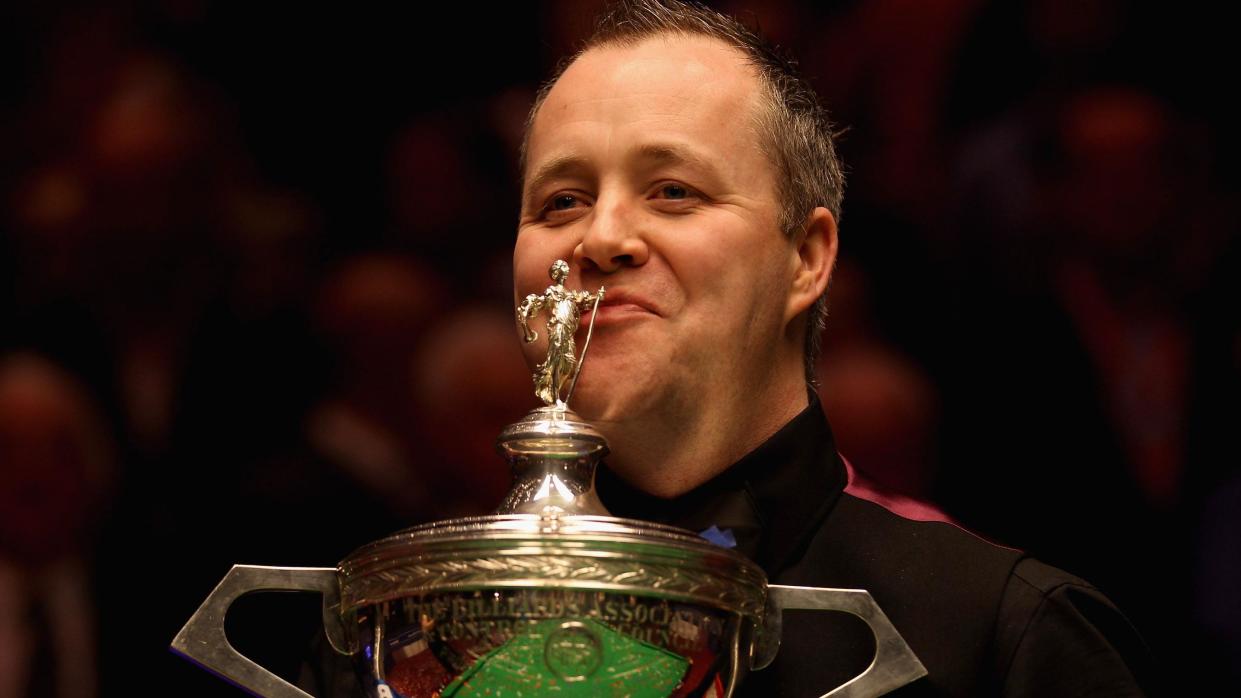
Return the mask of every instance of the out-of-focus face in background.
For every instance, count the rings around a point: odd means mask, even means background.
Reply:
[[[739,393],[760,389],[777,356],[788,321],[788,291],[795,252],[778,226],[778,196],[773,165],[761,149],[753,127],[759,92],[757,78],[737,51],[706,37],[652,38],[631,46],[606,46],[590,50],[569,67],[550,92],[531,128],[514,268],[517,298],[548,286],[548,268],[555,258],[571,261],[570,288],[608,288],[598,313],[588,360],[573,401],[575,410],[603,426],[622,415],[678,414],[695,401],[733,402]],[[527,363],[542,361],[545,342],[526,346]]]
[[[99,417],[86,395],[69,377],[44,360],[27,355],[13,355],[0,360],[0,556],[35,565],[79,552],[85,547],[87,528],[98,514],[109,472],[109,448]]]

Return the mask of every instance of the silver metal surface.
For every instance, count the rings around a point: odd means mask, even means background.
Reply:
[[[339,584],[336,568],[305,568],[235,565],[220,582],[176,636],[170,646],[173,651],[255,695],[271,698],[312,698],[306,693],[260,666],[240,653],[229,643],[225,633],[225,620],[229,608],[236,599],[251,592],[270,591],[299,591],[320,592],[323,597],[323,622],[328,641],[337,652],[348,655],[352,645],[341,622]]]
[[[505,429],[497,440],[497,449],[508,461],[515,481],[497,510],[497,514],[536,514],[547,517],[570,515],[608,515],[594,488],[595,474],[601,458],[608,452],[607,442],[600,432],[562,405],[539,407]]]
[[[814,610],[847,612],[862,619],[874,634],[876,653],[867,669],[856,677],[826,694],[821,698],[869,698],[886,694],[927,674],[926,669],[868,592],[864,590],[837,589],[776,585],[768,585],[768,630],[775,630],[776,647],[770,647],[771,656],[757,658],[765,665],[774,659],[782,613],[789,610]]]
[[[517,309],[518,320],[523,330],[523,338],[527,343],[536,341],[538,334],[529,328],[529,320],[546,307],[549,316],[546,323],[548,339],[548,351],[546,359],[535,368],[534,379],[537,396],[547,405],[564,406],[563,389],[576,375],[579,362],[574,353],[576,348],[574,336],[579,326],[581,313],[601,297],[601,293],[594,294],[584,291],[570,291],[563,286],[569,272],[568,264],[562,260],[556,260],[548,271],[553,283],[541,294],[528,294]]]
[[[699,604],[744,616],[754,623],[760,622],[766,606],[764,573],[756,564],[736,552],[718,547],[681,529],[614,517],[513,515],[460,519],[417,527],[360,548],[341,563],[341,609],[346,613],[362,607],[413,595],[455,591],[515,588],[618,592]]]
[[[746,559],[672,527],[609,517],[566,517],[550,532],[544,518],[526,515],[461,519],[415,528],[361,548],[337,568],[295,568],[235,565],[173,640],[171,649],[253,694],[270,698],[305,698],[309,695],[238,653],[228,642],[223,628],[229,607],[240,596],[257,591],[316,591],[323,595],[323,621],[330,644],[341,654],[356,654],[357,640],[349,638],[343,618],[352,618],[356,610],[402,598],[474,589],[532,589],[571,588],[668,598],[718,608],[748,618],[754,631],[753,647],[748,648],[752,670],[768,665],[778,650],[783,613],[790,610],[847,611],[865,621],[875,637],[876,653],[868,669],[822,698],[867,698],[883,695],[928,673],[867,591],[774,585],[764,586],[762,571]],[[745,651],[739,634],[730,640],[731,665],[740,667]],[[740,674],[728,671],[724,696],[732,694]],[[495,548],[494,557],[479,549],[479,543]]]

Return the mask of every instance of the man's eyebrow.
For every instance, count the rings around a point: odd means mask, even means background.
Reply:
[[[716,168],[708,159],[701,156],[690,149],[676,144],[647,144],[639,147],[634,155],[634,159],[658,165],[672,165],[683,164],[708,173],[716,173]]]
[[[550,180],[570,174],[581,172],[587,168],[586,160],[577,155],[565,155],[553,158],[539,165],[533,174],[527,179],[524,189],[527,197],[537,191]]]

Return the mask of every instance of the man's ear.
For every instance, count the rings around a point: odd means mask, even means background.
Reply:
[[[810,308],[826,289],[836,260],[838,244],[836,219],[825,207],[817,207],[807,217],[803,226],[796,234],[792,242],[795,248],[794,266],[788,302],[784,318],[786,325],[796,317]]]

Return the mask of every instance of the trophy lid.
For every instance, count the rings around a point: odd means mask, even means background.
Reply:
[[[608,453],[607,440],[600,432],[563,404],[545,406],[533,410],[520,420],[507,426],[497,439],[497,450],[508,459],[542,455],[555,455],[575,458],[585,456],[601,458]]]

